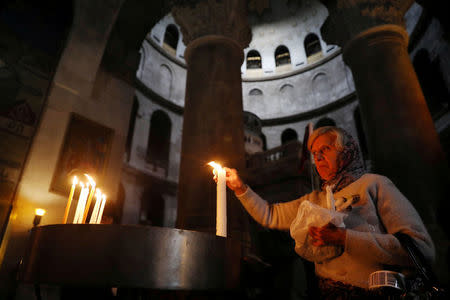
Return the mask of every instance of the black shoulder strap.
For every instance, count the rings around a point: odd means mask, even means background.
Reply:
[[[417,247],[413,239],[408,235],[397,231],[394,235],[399,241],[408,254],[411,260],[419,273],[423,278],[427,284],[433,285],[433,284],[437,283],[437,278],[433,272],[430,265],[422,253]]]

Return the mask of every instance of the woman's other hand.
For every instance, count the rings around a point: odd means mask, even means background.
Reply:
[[[346,230],[342,228],[339,228],[334,225],[330,223],[326,225],[321,227],[315,227],[313,226],[309,227],[308,232],[312,239],[312,243],[314,246],[335,245],[340,245],[345,246]]]

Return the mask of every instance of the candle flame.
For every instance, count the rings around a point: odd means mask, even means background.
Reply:
[[[43,216],[46,212],[44,209],[38,208],[36,209],[35,210],[35,215],[39,216]]]
[[[78,182],[78,178],[75,176],[74,175],[73,181],[73,185],[76,185]]]
[[[80,181],[81,188],[83,189],[84,187],[84,183]]]
[[[105,201],[106,201],[106,195],[104,194],[102,194],[102,200]]]
[[[83,174],[88,178],[90,184],[93,186],[97,185],[96,184],[94,180],[93,181],[92,177],[87,174]]]
[[[220,170],[218,171],[222,170],[222,166],[219,164],[213,161],[212,161],[207,164],[215,169]]]

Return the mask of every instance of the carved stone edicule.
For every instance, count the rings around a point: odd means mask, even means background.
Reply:
[[[208,35],[220,35],[228,37],[236,41],[243,49],[247,47],[251,39],[251,32],[247,17],[247,1],[237,0],[201,0],[199,1],[176,1],[175,5],[172,9],[172,14],[175,20],[180,27],[183,34],[183,41],[186,46],[192,41],[200,37]]]
[[[327,43],[334,44],[344,47],[347,42],[360,33],[375,26],[392,24],[404,27],[404,16],[409,7],[413,4],[414,0],[320,0],[327,8],[329,12],[329,16],[321,28],[322,36]]]

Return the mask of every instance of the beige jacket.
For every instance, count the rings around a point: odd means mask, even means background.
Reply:
[[[334,194],[337,203],[347,203],[351,201],[351,210],[347,209],[348,216],[345,220],[345,226],[347,230],[345,246],[343,254],[333,259],[315,265],[316,274],[322,277],[339,281],[356,286],[367,288],[370,273],[378,270],[387,269],[386,265],[409,265],[409,259],[398,240],[392,235],[397,232],[402,232],[411,236],[427,259],[433,262],[435,252],[433,243],[418,213],[407,199],[401,193],[388,178],[374,174],[365,174],[361,178]],[[315,191],[300,198],[289,202],[269,204],[249,188],[246,192],[238,197],[245,208],[256,221],[266,227],[283,230],[288,230],[297,213],[298,208],[301,202],[307,200],[326,208],[326,191]],[[344,196],[346,202],[342,201]]]

